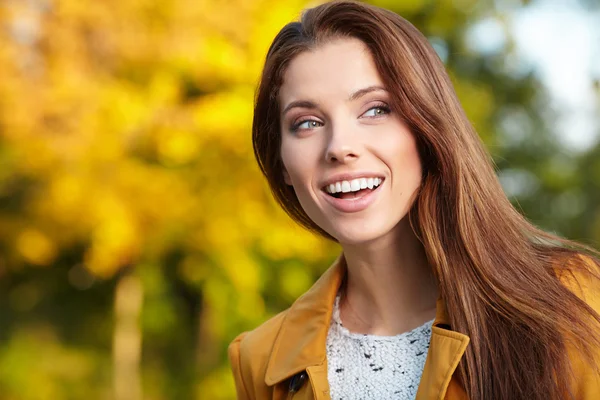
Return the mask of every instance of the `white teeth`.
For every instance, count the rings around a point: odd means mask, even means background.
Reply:
[[[379,186],[382,182],[382,178],[360,178],[354,179],[350,181],[339,181],[328,185],[323,189],[328,193],[333,194],[343,192],[341,193],[355,192],[366,188],[373,189]]]
[[[346,193],[351,191],[351,186],[349,182],[347,181],[343,181],[341,185],[342,186],[341,188],[343,193]]]

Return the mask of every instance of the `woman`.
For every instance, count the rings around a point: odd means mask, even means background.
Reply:
[[[305,11],[300,22],[290,23],[280,31],[269,50],[256,100],[253,129],[254,150],[260,166],[281,206],[300,224],[341,244],[344,253],[310,290],[286,310],[258,328],[235,339],[229,350],[239,399],[484,399],[600,399],[600,382],[598,365],[600,292],[597,269],[599,263],[592,250],[545,233],[531,225],[511,206],[498,182],[489,157],[462,110],[442,63],[423,35],[407,21],[389,11],[353,2],[333,2]]]

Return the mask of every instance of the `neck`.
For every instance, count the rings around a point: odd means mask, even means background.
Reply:
[[[411,330],[434,318],[436,301],[438,297],[437,283],[428,264],[423,247],[408,224],[402,221],[396,229],[388,235],[372,242],[355,245],[342,245],[348,269],[346,281],[340,305],[341,318],[346,328],[353,332],[383,335],[394,335]]]

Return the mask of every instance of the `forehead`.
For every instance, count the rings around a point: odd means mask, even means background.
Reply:
[[[352,38],[343,38],[327,42],[310,51],[306,51],[298,55],[291,61],[284,74],[283,81],[279,94],[279,99],[282,106],[289,102],[306,98],[311,99],[323,98],[328,99],[334,99],[340,96],[346,98],[349,94],[366,87],[378,85],[383,85],[369,49],[362,41]]]

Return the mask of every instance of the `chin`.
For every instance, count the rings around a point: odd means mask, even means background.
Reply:
[[[398,215],[394,218],[393,214],[383,218],[376,216],[354,220],[332,220],[327,228],[322,227],[342,245],[349,245],[354,246],[372,243],[384,239],[388,241],[404,240],[407,234],[410,235],[414,234],[410,225],[408,214]]]
[[[335,237],[341,245],[352,245],[352,246],[370,243],[389,234],[393,227],[385,226],[365,226],[365,224],[358,224],[355,226],[339,226],[334,228],[330,233],[333,237]]]

